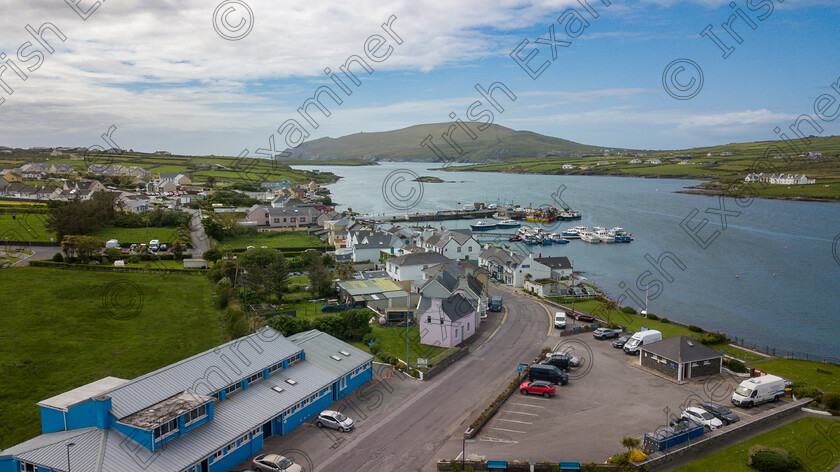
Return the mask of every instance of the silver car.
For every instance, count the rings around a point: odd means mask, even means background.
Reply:
[[[330,410],[324,410],[317,416],[315,423],[317,427],[321,428],[325,427],[338,430],[338,431],[343,432],[351,431],[354,427],[354,421],[343,414],[339,412]]]
[[[290,459],[278,454],[264,454],[253,458],[252,465],[256,472],[304,472],[304,469],[300,465],[296,464]]]

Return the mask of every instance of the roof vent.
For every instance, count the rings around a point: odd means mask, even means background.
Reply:
[[[286,379],[286,383],[290,384],[291,385],[295,385],[298,383],[292,379]]]
[[[693,347],[694,345],[692,341],[688,340],[687,342],[688,346]]]
[[[342,359],[341,357],[334,355],[329,356],[334,360],[339,361],[343,360]]]
[[[344,350],[340,350],[339,353],[345,356],[349,356],[351,355],[350,352]]]
[[[272,387],[273,390],[279,393],[281,393],[285,390],[281,387],[276,385]]]

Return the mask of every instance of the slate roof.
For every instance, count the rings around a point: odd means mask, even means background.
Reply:
[[[561,270],[568,269],[572,269],[572,265],[568,258],[569,257],[541,257],[534,260],[549,267],[552,269]]]
[[[437,264],[443,262],[450,261],[450,259],[436,252],[425,252],[423,253],[411,253],[396,257],[388,260],[388,262],[396,266],[414,265],[433,264]]]
[[[443,311],[451,321],[455,321],[464,317],[470,314],[474,311],[473,305],[458,292],[441,302],[441,307]]]
[[[504,265],[510,267],[517,267],[525,258],[525,257],[515,252],[512,254],[499,248],[491,246],[481,253],[480,258],[490,261],[500,265]]]
[[[658,341],[648,345],[643,345],[641,349],[666,359],[680,363],[685,363],[722,357],[722,353],[686,336],[678,335]]]

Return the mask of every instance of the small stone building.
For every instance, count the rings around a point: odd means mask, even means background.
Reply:
[[[672,337],[647,345],[643,345],[640,349],[640,361],[642,366],[657,371],[678,381],[721,373],[723,353],[706,346],[697,341],[685,336],[680,335]]]

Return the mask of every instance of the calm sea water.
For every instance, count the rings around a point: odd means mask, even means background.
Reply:
[[[840,230],[840,204],[756,199],[742,208],[734,199],[725,199],[726,227],[722,222],[719,198],[673,193],[697,181],[608,177],[527,175],[430,171],[434,165],[419,163],[385,163],[379,166],[357,167],[325,166],[296,166],[301,168],[329,170],[344,178],[330,186],[335,201],[358,212],[393,214],[450,209],[474,202],[514,202],[523,206],[565,203],[584,214],[581,221],[559,223],[554,231],[576,225],[622,227],[636,238],[631,244],[590,244],[577,240],[565,245],[519,247],[519,251],[571,257],[575,267],[614,298],[626,294],[624,304],[635,305],[629,291],[644,303],[645,292],[636,287],[636,281],[646,270],[652,273],[641,281],[660,280],[661,290],[649,288],[648,310],[652,313],[783,349],[840,357],[840,247],[834,241]],[[679,224],[694,210],[700,212],[685,224],[695,229],[705,216],[708,225],[699,230],[698,237],[707,241],[716,230],[719,234],[704,250]],[[407,171],[455,182],[418,184],[410,181]],[[656,260],[666,253],[682,263],[683,271],[671,259],[661,264],[668,276],[655,269],[646,258]],[[445,222],[446,227],[467,227],[472,221]],[[401,206],[417,203],[409,210],[395,209],[388,202]]]

